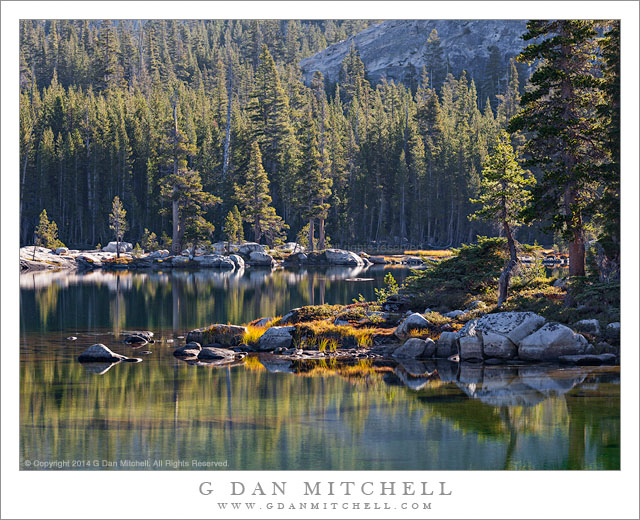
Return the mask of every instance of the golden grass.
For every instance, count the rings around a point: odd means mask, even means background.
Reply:
[[[440,326],[450,322],[452,320],[445,317],[438,312],[432,311],[423,316],[432,324]]]
[[[349,325],[334,325],[331,320],[323,320],[321,321],[305,322],[297,325],[297,335],[299,338],[299,345],[318,345],[321,340],[326,339],[329,341],[325,346],[333,346],[335,341],[336,348],[342,344],[349,342],[354,342],[359,348],[370,348],[373,344],[373,335],[379,333],[386,334],[390,333],[389,329],[379,329],[372,327],[357,327]]]
[[[246,327],[247,331],[243,335],[242,342],[248,345],[256,345],[260,338],[266,331],[269,327],[269,325],[259,327],[252,325],[247,325]]]
[[[441,258],[446,258],[454,255],[453,251],[449,250],[416,250],[412,251],[404,251],[404,255],[423,256]]]

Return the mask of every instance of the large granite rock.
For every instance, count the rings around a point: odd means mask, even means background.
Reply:
[[[204,267],[210,267],[217,268],[224,267],[233,269],[236,266],[226,258],[221,255],[208,255],[196,256],[192,258],[193,262],[199,266]]]
[[[501,334],[491,331],[483,332],[482,331],[483,349],[484,356],[488,358],[511,359],[517,356],[517,347],[509,338]]]
[[[103,344],[94,344],[79,355],[78,360],[80,362],[117,362],[128,359],[126,356],[115,353]]]
[[[531,312],[499,312],[501,313],[487,314],[478,320],[475,327],[482,332],[491,332],[502,335],[509,339],[512,343],[516,344],[542,326],[546,322],[543,317]]]
[[[116,253],[117,251],[117,241],[112,241],[114,242],[109,242],[106,246],[101,249],[105,252]],[[120,252],[132,252],[133,248],[132,244],[127,242],[120,242]]]
[[[172,257],[171,262],[174,267],[183,267],[188,265],[192,263],[189,257],[185,256],[176,256]]]
[[[388,264],[388,262],[384,257],[380,256],[371,256],[367,258],[372,264],[383,265]]]
[[[411,330],[420,329],[424,329],[428,328],[432,326],[430,322],[424,318],[421,314],[417,313],[413,313],[408,316],[402,323],[400,323],[394,332],[395,336],[401,339],[407,339]]]
[[[320,71],[328,82],[338,82],[342,63],[353,45],[357,49],[367,71],[367,78],[374,83],[383,80],[408,83],[412,78],[419,77],[422,67],[433,67],[428,61],[427,40],[432,30],[437,30],[450,72],[456,77],[465,69],[469,78],[485,77],[492,46],[496,45],[500,59],[499,70],[506,70],[509,58],[517,56],[524,46],[521,36],[526,30],[526,20],[424,20],[387,20],[380,23],[374,23],[364,30],[353,36],[332,45],[313,55],[301,60],[300,65],[305,82],[310,84],[314,71]],[[522,76],[526,76],[527,70],[522,70]],[[433,78],[439,82],[445,78]],[[441,88],[437,82],[434,87]]]
[[[244,335],[247,331],[246,327],[240,326],[219,324],[215,324],[208,327],[189,331],[186,337],[186,342],[196,342],[205,346],[214,345],[218,344],[224,346],[235,346],[241,344]]]
[[[260,244],[252,242],[248,242],[240,245],[237,250],[239,254],[244,255],[248,257],[252,252],[258,252],[265,253],[266,251],[264,246]]]
[[[233,254],[228,257],[228,259],[233,263],[237,269],[240,269],[245,267],[245,263],[243,258],[239,255],[237,254]]]
[[[464,336],[459,338],[460,352],[460,360],[467,361],[471,360],[480,361],[483,359],[483,345],[480,333]]]
[[[405,343],[394,351],[392,355],[395,358],[403,358],[412,359],[419,358],[423,357],[426,346],[426,341],[418,338],[409,338]]]
[[[558,359],[561,356],[583,354],[588,344],[587,340],[581,335],[567,327],[558,323],[548,323],[537,331],[521,340],[518,345],[518,355],[521,359],[541,361]]]
[[[364,260],[356,254],[350,251],[343,250],[337,249],[326,249],[324,253],[329,264],[336,265],[359,266],[365,265]]]
[[[270,327],[260,338],[258,342],[258,350],[263,351],[270,351],[280,347],[285,348],[290,348],[293,339],[292,335],[295,328],[294,326],[278,326],[276,327]]]
[[[436,343],[436,357],[446,359],[450,357],[459,353],[459,335],[455,332],[442,332]]]
[[[164,249],[163,250],[159,250],[151,252],[148,256],[148,258],[155,259],[160,258],[164,258],[168,257],[170,254],[169,250]]]
[[[268,267],[272,266],[275,262],[272,256],[264,252],[256,251],[252,251],[249,255],[248,261],[250,265],[255,266],[268,266]]]

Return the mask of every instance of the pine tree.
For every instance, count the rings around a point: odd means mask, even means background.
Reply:
[[[601,153],[593,138],[599,124],[594,108],[600,104],[599,80],[594,76],[596,30],[592,20],[565,20],[547,21],[528,21],[528,32],[522,37],[526,41],[536,40],[518,56],[518,60],[529,62],[540,60],[539,65],[531,78],[531,90],[522,96],[523,109],[509,124],[510,132],[521,130],[527,132],[528,141],[524,149],[527,156],[526,164],[539,167],[543,172],[535,190],[530,218],[551,217],[551,226],[569,241],[569,272],[571,276],[585,276],[584,213],[590,203],[594,171],[601,158]]]
[[[599,176],[603,189],[602,197],[594,211],[596,222],[602,226],[604,232],[597,242],[603,247],[604,257],[599,263],[600,279],[607,280],[618,279],[620,274],[620,85],[620,23],[617,19],[605,22],[606,31],[601,42],[602,56],[604,61],[603,72],[603,102],[597,109],[602,122],[600,136],[603,148],[607,155],[600,168]]]
[[[271,237],[278,237],[284,226],[282,219],[276,215],[275,210],[271,205],[272,200],[269,194],[269,180],[262,164],[262,155],[257,141],[253,141],[251,148],[250,159],[243,183],[236,186],[236,197],[243,208],[244,219],[253,226],[254,242],[259,242],[262,237],[267,234]]]
[[[33,259],[35,260],[36,246],[42,246],[50,249],[54,249],[60,247],[64,247],[64,245],[58,238],[58,229],[57,224],[53,221],[49,221],[47,213],[45,209],[43,209],[39,218],[39,223],[35,230],[35,234],[33,255]]]
[[[142,248],[146,251],[155,251],[159,249],[159,244],[157,240],[157,236],[155,232],[151,232],[145,227],[144,232],[141,240]]]
[[[113,200],[111,213],[109,215],[109,228],[115,233],[116,243],[116,252],[117,258],[120,258],[120,242],[122,241],[124,234],[128,229],[128,224],[126,220],[126,212],[119,197],[115,196]]]
[[[175,255],[182,251],[183,242],[185,239],[192,244],[193,255],[195,253],[198,243],[209,238],[215,229],[213,225],[203,217],[205,211],[222,200],[217,197],[204,191],[200,175],[197,171],[187,168],[179,168],[176,173],[172,173],[163,179],[161,185],[161,193],[164,199],[171,202],[171,212],[175,234],[172,240],[172,249]]]
[[[506,301],[508,294],[508,289],[512,272],[518,262],[515,244],[514,234],[518,226],[522,224],[521,216],[524,208],[526,208],[531,198],[529,187],[535,184],[535,179],[521,167],[518,155],[511,145],[509,136],[506,132],[502,131],[492,154],[487,158],[482,171],[482,178],[480,188],[480,195],[478,199],[471,199],[471,203],[483,205],[480,209],[468,217],[470,220],[481,219],[495,224],[499,227],[506,238],[510,257],[501,274],[499,281],[499,287],[498,308]]]
[[[240,237],[242,233],[242,218],[238,219],[239,213],[237,206],[234,206],[233,210],[229,211],[225,220],[223,231],[224,231],[227,242],[227,251],[230,251],[230,243],[239,243],[242,239]]]
[[[433,28],[425,44],[424,58],[427,64],[427,72],[429,76],[429,81],[433,88],[440,89],[444,81],[447,72],[446,61],[440,39],[437,30]]]
[[[331,193],[331,179],[323,177],[321,160],[315,123],[309,118],[304,145],[303,164],[301,168],[297,185],[297,201],[301,211],[301,216],[309,223],[309,247],[313,251],[314,237],[314,224],[316,220],[322,222],[320,227],[323,231],[319,233],[318,242],[318,248],[324,248],[324,221],[327,217],[329,205],[326,201]]]

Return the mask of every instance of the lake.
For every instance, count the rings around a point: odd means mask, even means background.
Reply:
[[[172,357],[186,331],[212,323],[245,323],[256,318],[282,315],[292,308],[310,304],[347,304],[360,294],[371,300],[389,269],[335,268],[328,269],[274,270],[249,269],[239,272],[169,270],[165,272],[40,272],[21,274],[20,459],[21,469],[306,470],[620,469],[620,367],[498,366],[462,364],[440,361],[398,363],[368,359],[355,362],[319,361],[283,362],[270,354],[251,355],[240,365],[222,368],[190,364]],[[142,358],[143,362],[89,367],[75,360],[87,346],[99,342],[124,355]],[[153,330],[157,342],[137,349],[122,343],[122,330]],[[406,268],[390,270],[400,282],[410,273]]]

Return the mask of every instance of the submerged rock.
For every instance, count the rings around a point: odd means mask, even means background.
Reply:
[[[109,348],[102,344],[93,344],[78,357],[78,362],[117,362],[128,359],[127,357],[113,352]]]
[[[140,343],[141,344],[145,344],[154,340],[152,340],[154,333],[150,331],[129,331],[123,333],[128,335],[127,336],[124,341],[125,343],[136,344]]]

